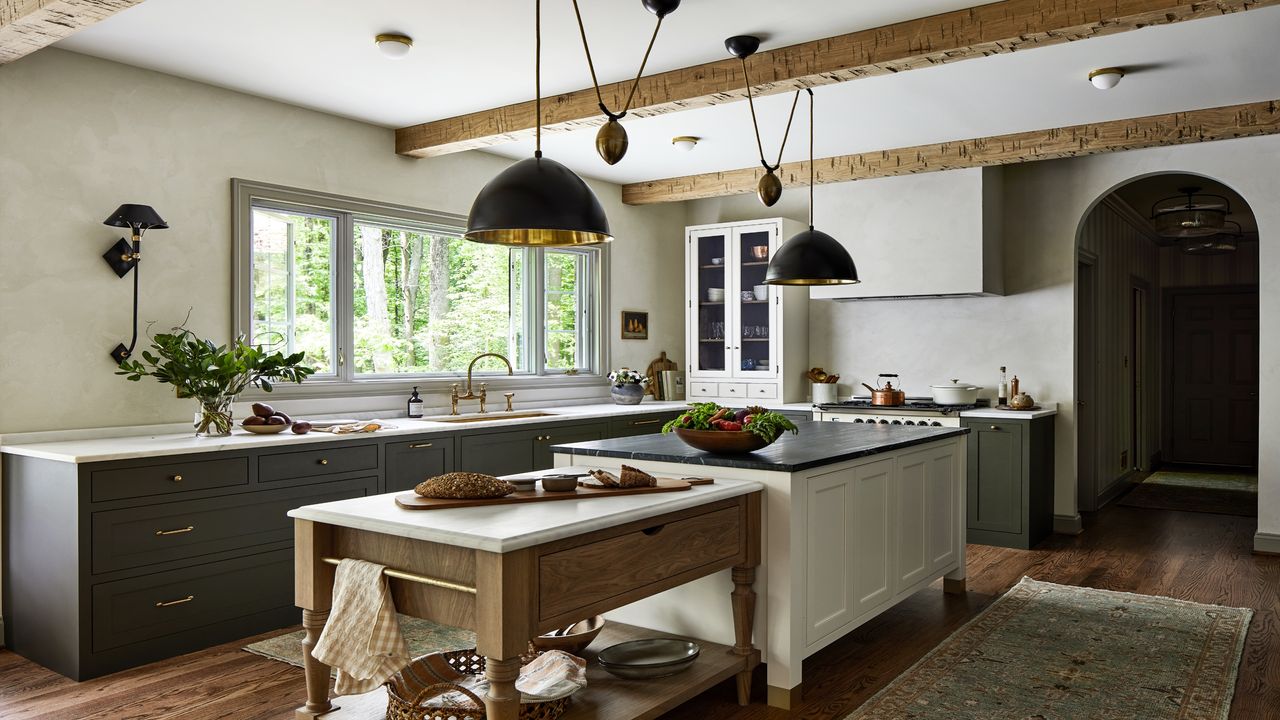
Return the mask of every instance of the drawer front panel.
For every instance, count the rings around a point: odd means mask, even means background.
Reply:
[[[644,415],[631,417],[615,418],[611,423],[611,434],[615,437],[621,437],[650,434],[660,432],[663,424],[678,416],[678,411],[655,416]]]
[[[95,502],[169,494],[248,484],[248,459],[242,457],[210,460],[179,461],[170,463],[95,471],[91,473],[91,499]]]
[[[293,539],[292,520],[285,514],[298,506],[363,496],[376,491],[376,478],[363,478],[323,484],[249,493],[94,513],[92,518],[93,572],[101,573]]]
[[[748,394],[747,391],[747,384],[743,383],[720,383],[718,386],[718,395],[725,398],[746,398]]]
[[[93,648],[96,652],[166,636],[263,611],[292,605],[293,553],[288,549],[95,585],[92,590]]]
[[[741,548],[739,508],[723,509],[545,555],[539,560],[539,586],[540,618],[547,619],[648,586],[675,575],[735,556]]]
[[[718,390],[718,384],[710,382],[689,382],[687,388],[688,395],[691,397],[716,397]]]
[[[330,448],[307,451],[264,455],[259,458],[259,482],[266,482],[303,477],[329,475],[348,472],[377,469],[378,465],[378,446],[373,444],[352,447]]]
[[[454,437],[445,435],[429,437],[407,442],[389,443],[385,446],[386,457],[385,486],[386,492],[397,492],[411,490],[418,484],[430,477],[454,471]]]
[[[770,383],[754,383],[747,386],[749,397],[765,399],[776,399],[778,395],[778,385]]]

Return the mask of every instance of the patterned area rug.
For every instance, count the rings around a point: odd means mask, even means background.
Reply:
[[[409,647],[411,657],[418,657],[427,653],[475,648],[475,634],[468,630],[436,623],[403,615],[398,615],[401,631]],[[298,630],[246,645],[245,650],[271,659],[302,667],[302,649],[301,642],[305,635],[304,631]]]
[[[1243,645],[1253,610],[1206,605],[1166,598],[1058,585],[1026,578],[850,715],[845,720],[1059,720],[1091,718],[1137,720],[1226,720],[1230,707]]]
[[[1119,501],[1120,505],[1157,509],[1202,512],[1252,517],[1257,515],[1257,476],[1244,474],[1157,471],[1135,487]]]

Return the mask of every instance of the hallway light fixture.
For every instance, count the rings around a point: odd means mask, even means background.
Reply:
[[[1188,187],[1178,188],[1178,195],[1162,199],[1152,205],[1151,218],[1156,233],[1162,237],[1179,239],[1208,237],[1223,232],[1226,216],[1231,214],[1230,201],[1222,195],[1200,193],[1201,187]]]
[[[838,285],[860,283],[854,262],[846,249],[834,238],[823,232],[815,230],[813,222],[814,204],[814,101],[812,89],[805,89],[809,96],[810,124],[809,153],[809,220],[808,229],[797,234],[781,245],[770,260],[766,272],[765,283],[780,285]]]
[[[1226,221],[1226,225],[1235,227],[1224,227],[1223,231],[1217,234],[1205,237],[1189,238],[1182,242],[1181,246],[1183,254],[1199,256],[1219,255],[1236,251],[1240,240],[1243,234],[1240,224],[1234,221]]]
[[[138,329],[139,271],[141,239],[147,229],[168,229],[168,226],[151,206],[137,204],[122,204],[102,223],[107,226],[129,228],[132,235],[132,244],[121,237],[102,257],[121,279],[132,270],[134,272],[132,326],[133,330],[131,342],[127,347],[121,342],[109,353],[117,365],[130,357],[137,343]]]
[[[386,57],[393,59],[398,59],[407,55],[411,49],[414,41],[409,36],[397,33],[383,33],[375,36],[375,43],[380,52]]]
[[[470,210],[464,237],[473,242],[511,246],[556,247],[599,244],[613,240],[604,208],[587,184],[567,167],[541,155],[541,0],[535,0],[535,73],[536,143],[534,156],[515,163],[490,180],[478,194]]]
[[[781,166],[783,154],[798,101],[799,91],[795,95],[779,150],[777,161],[771,166],[765,158],[747,68],[746,58],[758,51],[760,40],[757,36],[743,35],[727,38],[724,43],[727,51],[740,59],[746,90],[760,161],[766,172],[758,181],[757,194],[764,206],[770,207],[777,203],[781,196],[783,187],[781,181],[775,173]]]
[[[629,140],[625,129],[618,121],[628,113],[651,52],[654,46],[664,18],[679,7],[681,0],[641,0],[643,7],[657,17],[656,25],[622,110],[616,113],[609,108],[604,100],[596,74],[578,1],[572,1],[585,55],[600,109],[609,118],[597,133],[596,142],[597,153],[608,165],[615,165],[624,157],[629,145]]]
[[[1125,75],[1124,69],[1116,67],[1108,67],[1093,70],[1088,74],[1088,78],[1091,84],[1096,88],[1102,90],[1108,90],[1115,87]]]

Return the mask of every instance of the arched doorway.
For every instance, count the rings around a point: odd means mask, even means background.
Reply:
[[[1096,202],[1081,221],[1076,240],[1076,357],[1077,499],[1080,510],[1094,510],[1125,493],[1134,482],[1161,468],[1175,466],[1210,474],[1223,467],[1247,472],[1257,468],[1258,384],[1258,234],[1252,208],[1235,190],[1212,178],[1184,173],[1157,173],[1120,183]]]

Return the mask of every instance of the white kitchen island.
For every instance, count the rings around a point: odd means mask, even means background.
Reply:
[[[746,455],[720,457],[690,448],[674,435],[654,435],[554,446],[556,466],[586,466],[617,470],[624,462],[661,477],[709,477],[719,480],[755,480],[765,485],[763,555],[757,583],[755,646],[764,648],[770,705],[788,709],[800,700],[803,660],[942,576],[947,593],[965,591],[966,429],[804,422],[798,436],[785,435],[768,448]],[[723,589],[729,579],[721,572],[609,613],[614,620],[726,642],[733,641],[733,625],[713,609],[723,607]]]

